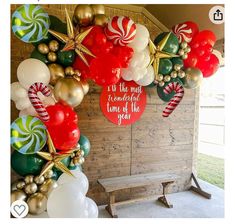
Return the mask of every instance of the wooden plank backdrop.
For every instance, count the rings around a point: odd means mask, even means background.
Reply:
[[[84,171],[90,181],[89,197],[93,198],[98,204],[103,204],[107,202],[107,198],[102,189],[97,183],[97,178],[102,178],[126,175],[138,174],[152,172],[164,172],[177,174],[181,177],[174,185],[169,188],[170,192],[182,191],[188,189],[190,182],[190,176],[192,171],[195,167],[195,156],[197,145],[198,115],[198,91],[194,90],[186,90],[185,95],[179,106],[169,118],[163,118],[161,114],[166,104],[158,98],[155,87],[146,89],[147,93],[147,104],[146,109],[139,121],[132,125],[128,126],[117,126],[108,121],[103,115],[100,109],[99,103],[99,99],[101,91],[100,87],[90,81],[90,91],[85,97],[82,103],[76,108],[79,118],[79,126],[81,133],[85,135],[90,139],[92,147],[91,151],[84,164]],[[129,5],[106,5],[106,14],[110,17],[114,15],[123,15],[131,17],[136,22],[145,25],[149,30],[152,39],[162,32],[168,29],[143,8]],[[33,49],[32,45],[21,42],[11,32],[11,82],[17,81],[16,71],[20,62],[28,58]],[[161,185],[156,186],[137,188],[133,190],[125,190],[119,195],[119,199],[125,199],[130,197],[158,193],[161,191]],[[76,5],[41,5],[48,13],[56,16],[65,22],[65,15],[64,8],[66,7],[71,17]],[[16,119],[19,113],[12,101],[11,110],[12,120]],[[11,5],[11,13],[19,6],[17,5]],[[12,172],[12,181],[17,177]]]

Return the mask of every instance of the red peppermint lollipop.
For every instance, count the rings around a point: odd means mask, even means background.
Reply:
[[[132,21],[129,17],[119,16],[114,16],[109,22],[107,25],[107,27],[105,29],[105,33],[108,39],[112,41],[114,43],[112,44],[124,46],[132,42],[133,41],[136,34],[136,26],[133,20]]]

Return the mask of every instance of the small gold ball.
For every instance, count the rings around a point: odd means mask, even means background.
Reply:
[[[27,195],[21,190],[15,190],[11,192],[11,203],[12,203],[17,200],[21,200],[25,201],[27,199]]]
[[[52,52],[49,52],[47,56],[48,60],[52,62],[55,62],[57,60],[57,56],[56,53]]]
[[[80,157],[78,162],[79,164],[83,164],[85,161],[84,157]]]
[[[171,79],[172,78],[168,75],[167,74],[164,78],[165,83],[166,82],[169,82]]]
[[[39,185],[43,184],[44,180],[45,180],[44,176],[38,176],[34,177],[34,182]]]
[[[179,55],[181,56],[185,53],[183,49],[180,49],[178,52]]]
[[[174,66],[174,70],[179,71],[180,70],[182,66],[178,64],[175,64]]]
[[[53,172],[54,171],[50,170],[48,171],[43,175],[45,179],[47,179],[52,178],[53,174]]]
[[[185,53],[189,53],[191,51],[191,47],[189,46],[188,46],[184,49]]]
[[[34,179],[34,176],[33,175],[29,175],[25,177],[24,180],[26,184],[33,183]]]
[[[176,78],[177,76],[177,72],[176,71],[172,71],[170,75],[171,75],[171,78]]]
[[[84,153],[85,154],[83,150],[81,150],[81,156],[84,157]]]
[[[66,67],[65,70],[65,74],[68,75],[73,76],[75,73],[73,67],[69,66],[70,67]]]
[[[78,157],[74,157],[72,161],[75,165],[79,164],[79,158]]]
[[[164,76],[162,74],[158,74],[158,76],[157,81],[160,82],[163,80]]]
[[[187,59],[188,58],[188,54],[185,54],[181,56],[183,60]]]
[[[16,184],[16,188],[19,189],[23,189],[25,186],[25,182],[24,181],[20,181]]]
[[[157,84],[161,87],[162,87],[166,84],[164,83],[166,82],[162,81]]]
[[[27,184],[24,188],[24,190],[27,195],[32,194],[34,194],[37,190],[38,188],[36,184],[34,183],[29,183],[31,184]]]
[[[180,45],[182,49],[184,49],[188,46],[187,41],[186,43],[185,41],[180,44]]]
[[[178,73],[178,77],[180,78],[184,78],[185,76],[185,72],[182,70],[181,69]]]
[[[43,54],[48,54],[49,53],[49,49],[47,45],[44,43],[40,43],[42,44],[39,44],[37,48],[40,53]]]
[[[54,52],[58,51],[59,47],[59,43],[55,40],[53,40],[49,42],[49,49]]]

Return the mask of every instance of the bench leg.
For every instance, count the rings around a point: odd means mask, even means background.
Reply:
[[[115,202],[115,196],[114,192],[110,192],[112,193],[109,193],[109,203],[105,208],[108,212],[113,218],[118,218],[117,214],[116,213],[116,208],[114,204]]]
[[[167,188],[169,185],[170,184],[171,184],[175,181],[170,181],[172,182],[168,182],[162,183],[163,189],[163,194],[162,196],[158,198],[158,201],[162,203],[167,207],[169,208],[173,208],[173,205],[169,203],[169,202],[166,197],[166,192]]]

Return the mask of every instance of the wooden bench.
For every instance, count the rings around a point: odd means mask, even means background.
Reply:
[[[98,183],[104,188],[105,192],[109,194],[109,202],[107,206],[106,205],[106,209],[113,218],[117,218],[116,207],[121,205],[134,203],[137,202],[150,200],[154,198],[155,198],[166,206],[167,207],[172,209],[173,205],[169,203],[166,197],[167,189],[167,187],[171,184],[177,179],[180,177],[178,176],[173,174],[153,173],[146,173],[148,174],[143,174],[127,176],[116,177],[101,179],[98,180]],[[124,201],[116,202],[115,199],[115,192],[119,191],[120,190],[133,188],[146,186],[151,185],[157,183],[161,183],[161,184],[163,188],[162,194],[157,196],[147,196]]]

